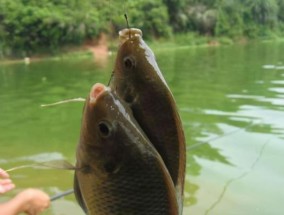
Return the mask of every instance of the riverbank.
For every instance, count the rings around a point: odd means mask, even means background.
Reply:
[[[65,47],[55,53],[41,53],[33,55],[28,57],[20,58],[4,57],[0,58],[0,65],[15,64],[28,64],[44,60],[58,60],[74,58],[75,59],[89,58],[93,58],[96,63],[100,64],[104,64],[108,57],[116,53],[119,44],[117,39],[110,39],[105,35],[101,35],[98,39],[93,41],[89,41],[82,45],[77,47]],[[185,34],[178,34],[170,38],[164,38],[146,41],[149,46],[154,50],[158,51],[168,49],[174,49],[180,47],[190,47],[194,48],[199,47],[210,47],[227,46],[235,44],[245,45],[256,41],[259,42],[279,42],[284,41],[284,38],[279,37],[275,37],[259,39],[255,39],[253,40],[243,37],[233,39],[226,37],[217,37],[201,36],[194,33],[189,33]]]

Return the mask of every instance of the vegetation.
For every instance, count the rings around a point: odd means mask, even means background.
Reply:
[[[68,45],[77,45],[93,39],[99,36],[102,31],[114,37],[119,29],[126,27],[126,23],[123,16],[125,12],[129,15],[130,26],[134,26],[142,29],[145,37],[168,37],[175,33],[191,33],[216,37],[223,37],[237,38],[246,37],[251,38],[281,36],[284,31],[284,0],[154,0],[117,1],[109,0],[5,0],[0,0],[0,55],[11,55],[16,53],[25,56],[40,50],[50,50],[55,51],[60,47]],[[123,9],[120,5],[124,5]]]

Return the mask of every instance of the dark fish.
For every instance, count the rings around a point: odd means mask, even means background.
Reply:
[[[157,64],[153,53],[143,40],[141,29],[125,29],[119,32],[121,43],[117,54],[116,61],[110,84],[110,86],[122,99],[128,103],[132,110],[134,117],[161,156],[172,178],[177,194],[181,215],[182,211],[182,204],[184,185],[186,156],[185,155],[185,139],[181,120],[177,110],[176,104],[172,94]]]
[[[84,107],[80,140],[77,150],[77,159],[74,183],[74,190],[77,200],[85,212],[89,215],[178,215],[178,207],[175,195],[175,189],[170,176],[161,157],[149,141],[132,116],[130,111],[110,89],[101,84],[95,84],[92,89]]]

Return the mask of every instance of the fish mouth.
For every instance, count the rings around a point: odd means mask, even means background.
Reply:
[[[124,29],[120,31],[119,32],[119,38],[120,44],[123,44],[124,42],[132,37],[142,37],[142,31],[140,29],[136,28],[127,28],[125,29]]]
[[[105,86],[106,85],[99,83],[97,83],[93,85],[90,92],[89,99],[90,97],[90,102],[91,104],[95,104],[95,103],[100,96],[106,91],[109,89]]]

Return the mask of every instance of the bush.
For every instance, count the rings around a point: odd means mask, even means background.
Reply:
[[[129,4],[129,14],[128,14],[131,25],[131,27],[135,27],[140,28],[143,32],[143,34],[146,38],[151,36],[158,37],[169,37],[171,34],[171,29],[169,25],[169,19],[166,6],[163,4],[161,0],[151,1],[153,0],[139,0],[135,1],[131,1]]]
[[[4,41],[3,49],[6,47],[10,47],[15,53],[24,52],[24,56],[39,49],[45,48],[50,50],[54,50],[58,47],[68,44],[79,44],[87,38],[96,36],[100,30],[100,26],[98,21],[99,15],[97,11],[83,7],[81,8],[76,5],[71,3],[76,1],[68,1],[69,3],[65,4],[66,1],[53,1],[45,1],[46,3],[44,7],[38,1],[18,0],[9,1],[11,0],[2,1],[2,6],[0,9],[0,17],[2,17],[2,23],[0,27],[0,33],[1,41]],[[81,13],[83,9],[85,13]]]
[[[116,10],[121,7],[121,2],[113,2],[102,0],[43,0],[39,1],[35,0],[1,0],[0,9],[0,55],[10,50],[19,55],[28,55],[42,49],[53,51],[59,47],[71,44],[80,44],[89,39],[97,37],[99,33],[103,31],[116,34],[118,30],[126,27],[126,23],[123,17],[124,10]],[[166,7],[161,0],[156,1],[148,0],[139,0],[137,1],[132,1],[127,4],[129,13],[128,15],[132,27],[141,28],[146,37],[154,36],[155,37],[168,37],[171,33],[171,29],[168,23],[168,16]],[[117,11],[116,15],[113,11]]]

